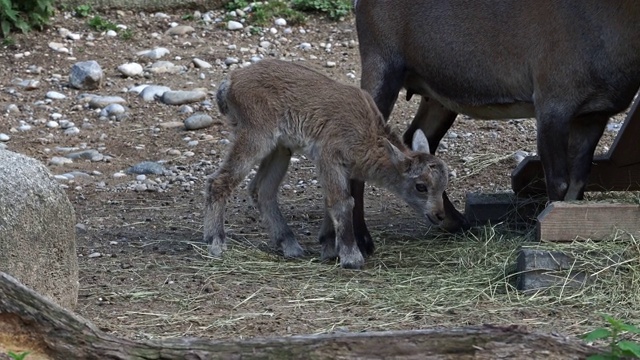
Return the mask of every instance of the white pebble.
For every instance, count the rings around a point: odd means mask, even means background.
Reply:
[[[231,20],[233,21],[228,21],[227,25],[227,29],[230,30],[238,30],[243,29],[244,25],[243,27],[242,23],[235,21]]]
[[[283,18],[280,18],[276,19],[274,23],[276,24],[274,25],[281,26],[286,26],[287,23],[285,19]]]
[[[55,128],[59,127],[59,123],[55,121],[51,120],[52,121],[48,121],[46,125],[49,128]]]

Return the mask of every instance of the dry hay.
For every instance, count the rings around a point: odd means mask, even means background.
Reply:
[[[430,229],[424,236],[410,237],[404,229],[373,232],[378,249],[363,271],[341,270],[337,264],[320,263],[317,246],[311,248],[311,255],[301,260],[287,260],[265,249],[266,233],[245,233],[243,229],[228,225],[233,236],[223,259],[212,259],[207,255],[205,246],[198,242],[184,242],[183,246],[193,248],[177,262],[165,263],[167,258],[155,257],[150,265],[144,248],[158,245],[162,240],[143,243],[139,260],[147,265],[132,269],[121,269],[115,264],[109,268],[115,283],[104,286],[115,290],[83,289],[102,301],[116,300],[130,304],[129,310],[114,315],[107,322],[115,333],[135,333],[134,337],[152,338],[181,336],[242,337],[342,331],[363,331],[488,324],[518,324],[533,330],[578,335],[602,325],[600,314],[608,314],[634,324],[640,323],[639,261],[640,248],[634,236],[623,238],[615,235],[607,241],[577,241],[571,244],[541,244],[543,249],[565,251],[591,273],[588,283],[578,289],[564,286],[527,295],[514,289],[515,280],[514,265],[518,249],[524,244],[531,245],[533,232],[515,232],[505,224],[477,228],[464,234],[452,235]],[[136,287],[119,291],[115,281],[120,272],[136,278]],[[197,293],[176,285],[195,281],[201,284]],[[167,274],[162,286],[149,278],[150,273]],[[151,302],[164,304],[161,311],[143,309]],[[259,327],[267,324],[271,329],[281,327],[276,333],[261,333]],[[278,320],[283,313],[296,318],[295,323]],[[569,277],[569,271],[556,275]]]

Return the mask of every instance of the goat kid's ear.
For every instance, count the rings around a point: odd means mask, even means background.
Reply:
[[[430,153],[430,149],[429,145],[428,140],[424,133],[421,129],[416,130],[416,131],[413,136],[412,143],[412,150],[416,152],[421,152],[429,154]]]
[[[387,139],[384,139],[384,141],[385,147],[389,154],[391,158],[393,164],[397,166],[401,166],[405,164],[407,157],[403,152],[394,145]]]

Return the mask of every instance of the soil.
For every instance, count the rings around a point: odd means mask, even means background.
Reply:
[[[14,36],[15,44],[2,47],[0,61],[0,109],[16,103],[21,112],[3,112],[0,122],[0,133],[9,134],[8,149],[31,156],[47,164],[53,156],[61,156],[56,147],[92,147],[111,157],[108,162],[75,161],[62,167],[49,165],[53,175],[82,170],[92,176],[63,183],[76,211],[78,225],[77,248],[80,271],[80,293],[76,311],[108,332],[128,338],[157,338],[179,336],[203,336],[215,338],[240,338],[338,331],[361,331],[473,325],[485,323],[522,325],[534,330],[575,334],[582,315],[570,310],[543,314],[523,308],[514,312],[498,310],[500,306],[478,300],[471,314],[462,309],[426,316],[392,311],[383,316],[367,306],[367,301],[348,299],[299,298],[310,287],[319,293],[335,276],[345,283],[356,283],[375,272],[382,259],[376,253],[363,272],[344,271],[332,264],[319,264],[316,237],[322,218],[322,193],[312,164],[302,155],[291,166],[279,195],[284,213],[309,255],[300,260],[286,260],[264,249],[268,237],[246,193],[246,182],[238,188],[228,206],[227,227],[232,241],[223,261],[205,258],[201,241],[204,177],[218,166],[228,146],[229,129],[213,105],[216,85],[228,74],[225,58],[232,56],[248,61],[254,54],[302,61],[339,81],[359,85],[360,65],[353,17],[337,22],[310,15],[303,35],[296,26],[290,34],[253,34],[181,18],[185,13],[171,13],[167,19],[138,13],[102,13],[103,17],[128,26],[133,37],[107,37],[87,27],[87,20],[58,14],[49,30]],[[477,121],[461,115],[444,140],[439,153],[454,173],[448,190],[458,209],[464,210],[464,195],[469,192],[497,192],[510,190],[510,174],[516,164],[514,152],[535,153],[535,121],[530,119],[501,121]],[[384,247],[386,241],[454,237],[429,228],[398,199],[383,189],[368,186],[365,197],[367,220],[378,246]],[[102,89],[91,93],[123,96],[128,102],[129,117],[121,121],[99,120],[96,111],[87,109],[76,97],[84,92],[67,87],[66,78],[73,63],[86,60],[97,60],[108,78]],[[174,89],[208,88],[210,105],[192,104],[193,109],[206,112],[219,122],[203,130],[187,131],[180,127],[164,127],[160,124],[184,120],[188,115],[180,113],[178,107],[145,101],[123,90],[142,83],[162,84]],[[115,179],[112,175],[140,162],[161,160],[184,177],[162,191],[135,191],[133,175]],[[122,77],[116,68],[126,62],[150,63],[137,57],[136,52],[162,46],[172,51],[166,60],[188,67],[186,72],[133,79]],[[402,92],[390,120],[402,132],[417,109],[418,97],[406,102]],[[70,135],[44,125],[55,111],[80,127],[80,134]],[[172,37],[164,34],[173,21],[196,28],[193,35]],[[67,94],[67,99],[36,105],[51,89]],[[16,78],[41,80],[38,88],[28,91],[14,84]],[[80,40],[65,42],[57,30],[62,27],[83,36]],[[56,53],[47,46],[51,41],[64,42],[73,54]],[[190,64],[194,56],[214,64],[212,69],[197,69]],[[605,151],[616,133],[606,131],[599,151]],[[14,131],[22,120],[34,125],[31,131]],[[274,46],[262,52],[257,44],[266,39]],[[414,301],[421,304],[432,300],[426,292]],[[41,73],[27,73],[31,65],[42,68]],[[302,50],[299,46],[303,41],[312,44],[311,50]],[[186,138],[200,140],[197,146],[189,146]],[[332,43],[330,52],[320,43]],[[162,175],[147,178],[168,181]],[[97,38],[93,41],[85,40],[90,33]],[[335,67],[326,67],[327,61],[335,62]]]

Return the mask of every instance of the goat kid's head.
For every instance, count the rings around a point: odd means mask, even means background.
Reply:
[[[394,189],[419,215],[427,218],[432,224],[440,225],[445,217],[443,201],[443,193],[447,185],[449,173],[446,164],[440,159],[430,153],[428,141],[422,130],[417,130],[413,137],[411,151],[407,154],[387,140],[385,144],[394,165],[401,175],[401,180],[391,185]]]

